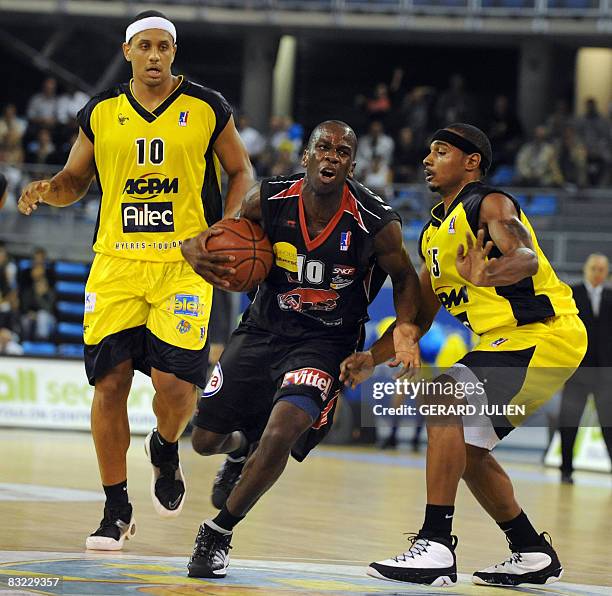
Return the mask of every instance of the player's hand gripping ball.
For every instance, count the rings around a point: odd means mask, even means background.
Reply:
[[[231,284],[226,289],[230,291],[241,292],[247,292],[255,288],[266,278],[270,271],[273,263],[273,249],[269,240],[261,226],[245,218],[223,219],[213,225],[213,229],[223,230],[223,234],[201,234],[199,239],[203,249],[214,255],[233,256],[234,260],[228,264],[236,272],[224,278]]]

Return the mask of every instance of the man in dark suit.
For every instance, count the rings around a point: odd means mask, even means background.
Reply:
[[[612,462],[612,376],[610,372],[612,368],[612,289],[603,286],[609,271],[609,260],[604,254],[591,254],[587,259],[584,266],[584,282],[571,287],[579,311],[579,315],[585,325],[588,335],[588,348],[580,367],[567,383],[563,391],[559,423],[562,449],[561,482],[572,484],[573,450],[578,428],[589,394],[593,394],[607,450]]]

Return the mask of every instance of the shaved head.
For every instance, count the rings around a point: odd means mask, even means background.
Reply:
[[[350,143],[353,151],[352,155],[355,156],[357,148],[357,137],[353,129],[345,122],[337,120],[328,120],[317,125],[312,132],[309,138],[307,146],[310,150],[313,144],[319,136],[322,130],[329,128],[339,128],[344,129],[344,135]]]

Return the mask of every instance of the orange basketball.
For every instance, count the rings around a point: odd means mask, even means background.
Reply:
[[[269,240],[261,226],[245,218],[223,219],[214,224],[213,228],[223,230],[223,234],[207,236],[205,247],[208,251],[217,254],[232,256],[236,259],[228,265],[235,269],[236,273],[227,279],[230,283],[228,290],[238,292],[250,291],[259,285],[268,275],[273,263],[273,250]]]

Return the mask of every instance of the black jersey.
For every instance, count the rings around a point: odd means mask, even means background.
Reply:
[[[374,252],[374,237],[388,222],[400,220],[399,215],[379,197],[357,182],[349,180],[345,184],[339,209],[321,233],[314,239],[309,238],[301,193],[304,173],[291,176],[266,179],[261,184],[261,206],[263,226],[273,246],[275,257],[271,272],[258,289],[253,302],[245,316],[245,323],[282,336],[291,337],[337,334],[352,338],[359,334],[362,322],[367,321],[367,308],[380,289],[387,275],[377,264]]]

